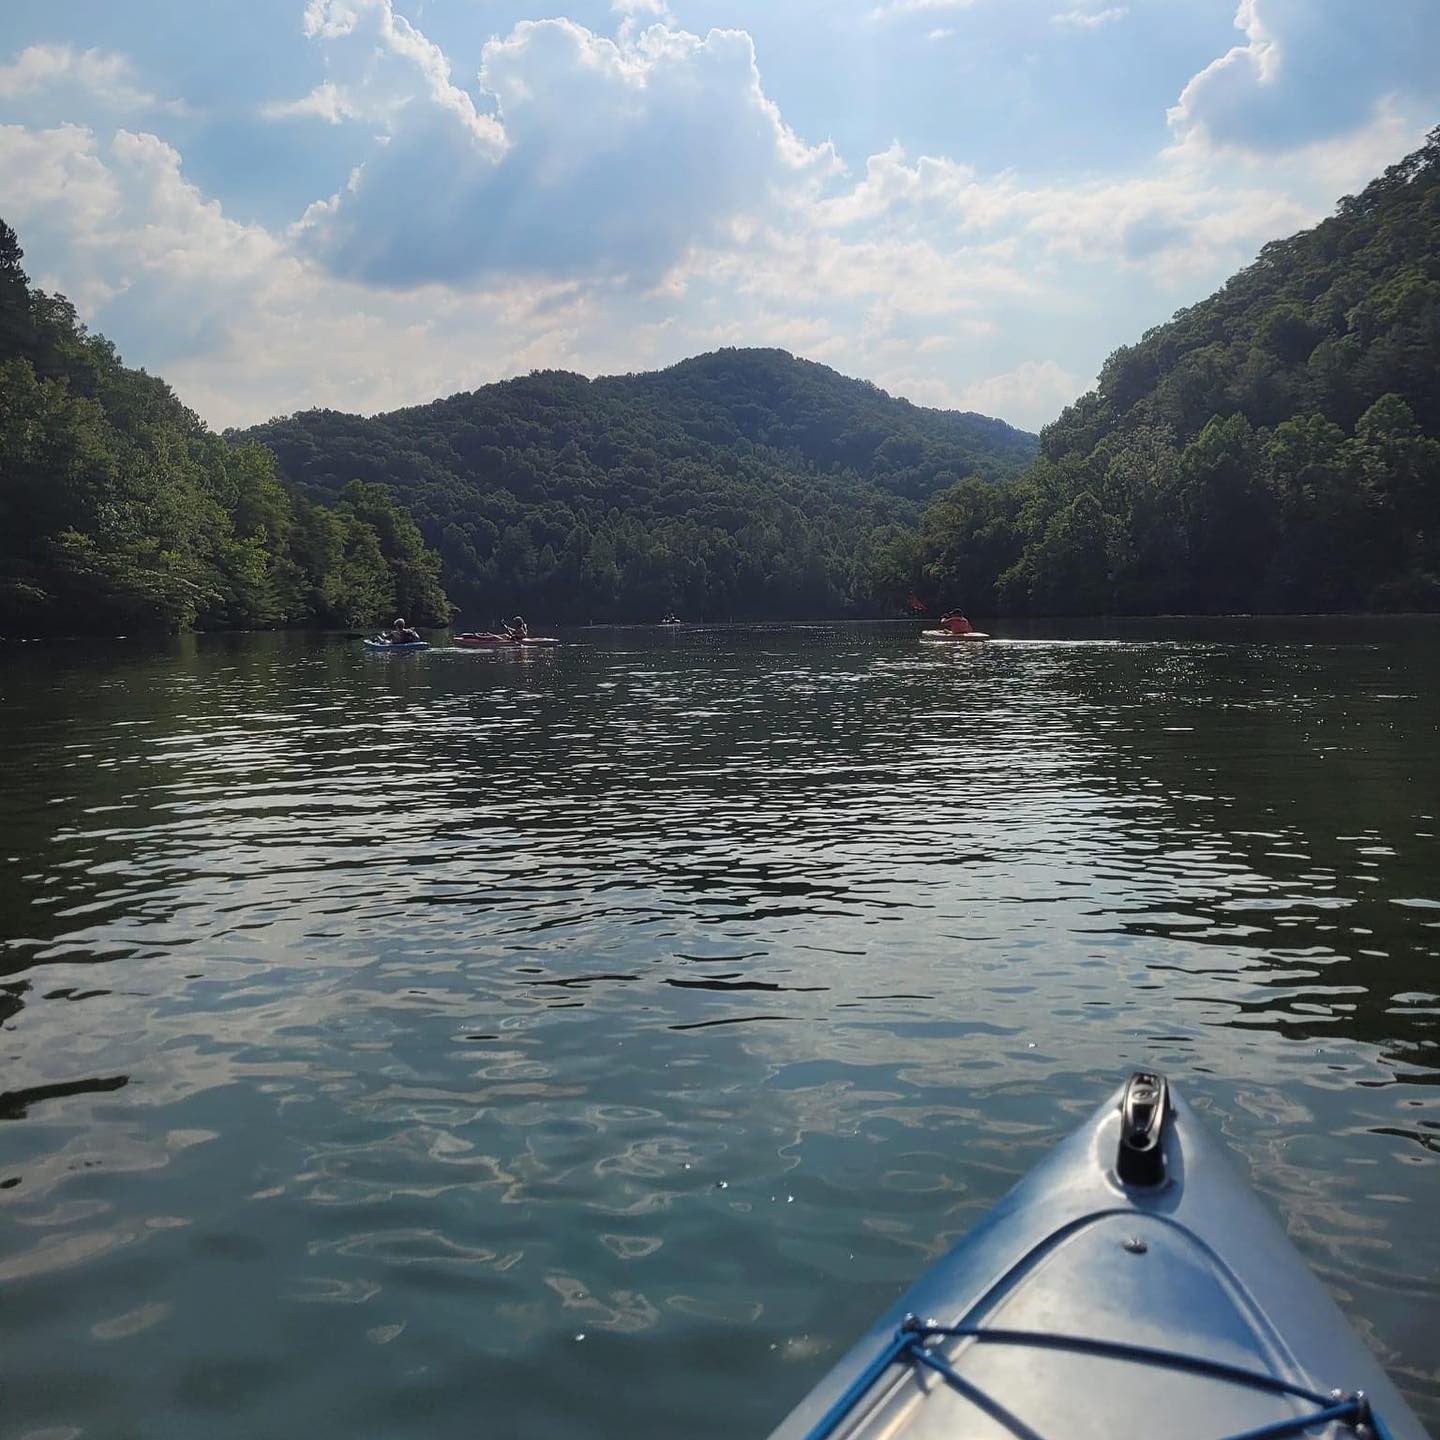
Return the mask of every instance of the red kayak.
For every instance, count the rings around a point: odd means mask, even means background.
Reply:
[[[453,639],[457,645],[473,648],[510,647],[538,647],[555,646],[561,643],[557,638],[551,637],[528,636],[518,639],[505,633],[489,632],[467,632],[454,635]]]

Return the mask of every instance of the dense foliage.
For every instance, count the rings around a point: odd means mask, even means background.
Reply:
[[[334,497],[352,476],[384,483],[402,497],[444,559],[446,589],[481,624],[519,608],[550,620],[654,619],[671,608],[692,619],[850,613],[870,607],[875,559],[888,542],[918,520],[918,504],[968,475],[994,480],[1015,474],[1034,455],[1035,438],[981,416],[924,409],[776,350],[727,350],[689,360],[659,373],[592,379],[548,371],[368,420],[327,410],[304,412],[245,432],[274,450],[286,475],[315,497]]]
[[[1268,246],[1218,293],[1111,355],[1094,390],[1072,405],[1041,436],[1041,457],[1017,483],[998,487],[961,482],[926,510],[919,533],[897,536],[880,559],[878,584],[897,599],[914,592],[942,601],[955,597],[976,610],[1052,613],[1440,608],[1440,135],[1437,128],[1423,148],[1389,170],[1319,226]]]
[[[282,483],[271,454],[258,444],[232,445],[210,433],[161,380],[122,365],[108,340],[85,332],[68,301],[30,288],[15,232],[0,220],[0,627],[4,632],[91,631],[272,626],[285,624],[362,625],[393,618],[397,608],[419,623],[445,622],[450,612],[438,582],[438,559],[426,549],[413,522],[382,487],[356,480],[341,487],[331,509],[298,498]]]

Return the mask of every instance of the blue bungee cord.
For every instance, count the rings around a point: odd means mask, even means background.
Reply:
[[[1322,1394],[1259,1371],[1165,1349],[1049,1333],[965,1326],[940,1326],[907,1316],[886,1346],[869,1363],[806,1434],[803,1440],[827,1440],[876,1382],[894,1364],[905,1361],[933,1370],[950,1386],[1021,1440],[1044,1439],[1000,1403],[960,1375],[946,1358],[928,1346],[935,1339],[964,1338],[979,1342],[1061,1350],[1179,1369],[1302,1399],[1318,1407],[1314,1412],[1262,1425],[1222,1440],[1276,1440],[1336,1421],[1347,1423],[1361,1436],[1373,1436],[1375,1440],[1393,1440],[1388,1430],[1372,1409],[1364,1392]]]

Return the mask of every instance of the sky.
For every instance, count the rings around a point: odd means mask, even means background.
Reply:
[[[1088,0],[298,0],[5,0],[0,9],[0,216],[18,230],[32,282],[63,294],[133,363],[163,376],[211,426],[241,425],[319,405],[370,414],[546,367],[600,374],[652,369],[722,346],[777,345],[926,405],[974,409],[1037,430],[1090,385],[1107,354],[1215,289],[1267,241],[1316,222],[1440,123],[1440,4],[1435,0]]]

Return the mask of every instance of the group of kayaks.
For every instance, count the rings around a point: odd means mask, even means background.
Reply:
[[[516,636],[501,632],[464,632],[453,635],[452,640],[456,646],[476,649],[509,647],[513,649],[556,646],[561,643],[558,638],[541,636]],[[364,639],[364,645],[371,650],[405,652],[431,649],[428,641],[393,641],[382,635]]]
[[[969,1236],[930,1269],[865,1335],[775,1431],[771,1440],[1184,1440],[1253,1440],[1304,1435],[1332,1440],[1425,1440],[1424,1428],[1281,1230],[1235,1172],[1195,1115],[1162,1076],[1142,1071],[999,1202]]]
[[[462,632],[452,636],[453,644],[464,648],[551,647],[561,644],[559,638],[543,636],[517,636],[504,632]],[[923,630],[919,638],[926,643],[961,644],[985,641],[991,638],[989,634],[971,629],[945,628]],[[432,648],[425,640],[399,641],[381,635],[364,639],[366,648],[385,651],[417,651]],[[682,623],[678,619],[668,618],[658,623],[664,626],[677,626]]]

